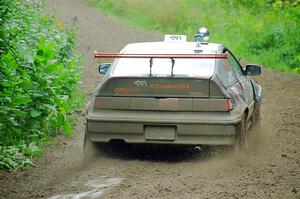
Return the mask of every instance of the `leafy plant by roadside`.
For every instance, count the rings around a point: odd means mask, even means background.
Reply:
[[[64,29],[59,21],[52,16],[47,15],[42,12],[41,5],[32,1],[2,0],[0,4],[0,169],[4,169],[13,170],[33,165],[29,158],[35,157],[41,155],[40,142],[43,142],[63,129],[66,134],[70,135],[72,131],[70,123],[70,116],[74,111],[82,106],[82,94],[78,87],[79,75],[79,57],[76,53],[75,33],[73,29]]]

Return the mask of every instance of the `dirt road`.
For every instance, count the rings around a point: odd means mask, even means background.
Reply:
[[[262,109],[262,129],[251,137],[250,149],[238,154],[220,147],[215,147],[197,152],[187,149],[168,147],[123,147],[116,149],[107,146],[91,161],[82,162],[82,151],[84,127],[84,117],[83,113],[72,138],[60,138],[57,144],[51,146],[44,157],[34,159],[38,167],[12,174],[0,172],[0,198],[122,198],[126,199],[133,198],[241,198],[300,198],[300,76],[264,70],[262,76],[258,78],[264,89]],[[129,28],[117,21],[102,15],[93,8],[87,6],[83,0],[49,0],[47,4],[47,10],[55,13],[64,24],[74,24],[78,27],[79,45],[79,50],[84,56],[84,62],[82,86],[88,98],[101,77],[97,72],[97,64],[92,57],[92,50],[96,49],[102,52],[116,52],[126,44],[138,41],[153,41],[162,39],[161,35],[142,32],[133,28]]]

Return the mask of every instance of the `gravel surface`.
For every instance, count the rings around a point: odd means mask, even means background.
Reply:
[[[262,75],[257,79],[262,85],[264,89],[261,129],[252,133],[249,149],[242,152],[235,152],[225,147],[213,147],[196,150],[189,148],[161,146],[144,146],[128,145],[116,147],[108,146],[102,146],[97,155],[89,161],[82,161],[82,152],[85,117],[85,111],[83,110],[73,135],[71,138],[59,137],[57,143],[48,148],[45,156],[34,160],[38,167],[14,173],[0,172],[0,198],[108,198],[173,198],[295,198],[300,199],[300,143],[300,76],[282,73],[264,69]],[[95,9],[90,7],[82,0],[48,0],[46,10],[55,14],[60,21],[67,25],[74,24],[78,28],[79,50],[84,56],[84,62],[81,86],[85,92],[87,101],[101,77],[97,71],[99,62],[92,59],[92,53],[95,48],[101,52],[117,52],[128,43],[143,41],[153,41],[162,40],[162,36],[156,33],[148,33],[126,26],[115,19],[103,15]]]

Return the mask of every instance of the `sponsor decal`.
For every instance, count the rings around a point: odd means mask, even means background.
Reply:
[[[148,88],[147,82],[143,80],[137,80],[133,83],[136,87],[141,88]]]
[[[119,94],[138,94],[149,91],[149,90],[153,90],[165,92],[168,90],[183,91],[190,91],[190,90],[192,86],[188,83],[181,82],[177,83],[147,83],[147,81],[141,80],[137,80],[133,82],[133,86],[125,87],[118,87],[114,88],[114,93]]]
[[[137,88],[122,88],[118,87],[120,88],[114,88],[114,93],[119,94],[136,94],[141,92],[141,89]]]
[[[156,89],[158,90],[163,89],[167,89],[182,90],[187,90],[191,88],[190,84],[186,83],[170,84],[155,83],[151,83],[149,87],[151,89]]]
[[[173,42],[186,42],[187,40],[187,36],[185,35],[165,35],[164,40],[164,41]]]

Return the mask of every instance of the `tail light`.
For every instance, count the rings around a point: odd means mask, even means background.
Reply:
[[[233,109],[233,105],[231,99],[226,99],[225,104],[224,105],[225,109],[229,111]]]
[[[97,109],[98,108],[102,108],[101,103],[101,98],[97,97],[95,97],[94,103],[93,107]]]

